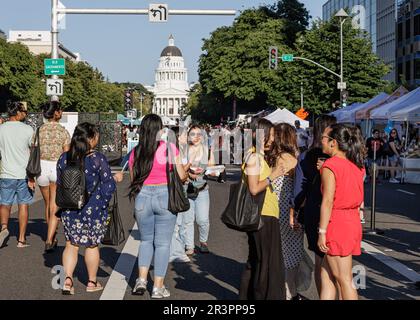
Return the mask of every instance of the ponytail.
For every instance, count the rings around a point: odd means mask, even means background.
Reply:
[[[364,167],[364,163],[366,156],[367,152],[363,138],[360,129],[356,127],[347,126],[342,124],[336,124],[329,127],[333,130],[329,134],[331,138],[337,141],[339,150],[345,153],[347,159],[353,163],[361,169]]]

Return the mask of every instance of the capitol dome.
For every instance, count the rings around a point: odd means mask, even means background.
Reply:
[[[171,35],[169,39],[169,45],[163,49],[163,50],[161,53],[161,57],[165,57],[169,56],[174,57],[182,57],[182,53],[180,49],[174,45],[174,37]]]
[[[183,106],[187,103],[189,87],[188,82],[188,72],[181,50],[175,46],[175,41],[172,35],[169,38],[168,46],[163,49],[160,56],[158,66],[155,72],[155,84],[147,89],[154,94],[154,98],[152,112],[169,119],[175,121],[180,118]]]

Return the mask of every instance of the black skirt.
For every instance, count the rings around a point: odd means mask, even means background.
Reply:
[[[256,232],[248,232],[249,256],[246,268],[242,275],[241,284],[239,295],[240,300],[286,300],[285,283],[285,270],[281,245],[281,238],[279,220],[274,217],[262,216],[264,224],[262,228]]]

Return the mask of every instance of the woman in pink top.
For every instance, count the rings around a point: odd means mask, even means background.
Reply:
[[[336,284],[339,290],[340,297],[345,300],[358,300],[357,292],[353,285],[352,264],[352,255],[361,255],[362,227],[359,213],[364,201],[364,188],[363,179],[365,174],[364,163],[366,152],[364,141],[359,129],[341,124],[335,124],[325,130],[322,139],[323,152],[331,157],[323,163],[321,170],[321,177],[323,200],[322,198],[318,245],[321,252],[326,254],[322,264],[328,275],[322,277],[320,300],[336,300]]]
[[[174,159],[177,171],[181,179],[186,179],[186,173],[179,157],[179,152],[174,144],[167,145],[163,136],[164,132],[161,118],[154,114],[148,114],[142,121],[139,132],[140,137],[138,145],[130,157],[129,163],[131,179],[130,198],[135,198],[135,214],[140,234],[140,243],[138,260],[139,276],[133,289],[133,295],[142,295],[146,292],[148,274],[152,258],[154,257],[154,284],[151,298],[168,298],[170,294],[163,284],[168,265],[172,237],[177,217],[168,210],[168,192],[166,167],[167,161],[167,150],[169,149],[169,159]],[[173,170],[172,163],[168,169]]]

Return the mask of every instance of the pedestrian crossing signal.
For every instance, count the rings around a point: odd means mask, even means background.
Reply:
[[[269,50],[269,69],[272,70],[276,70],[278,67],[278,48],[276,47],[270,47]]]

